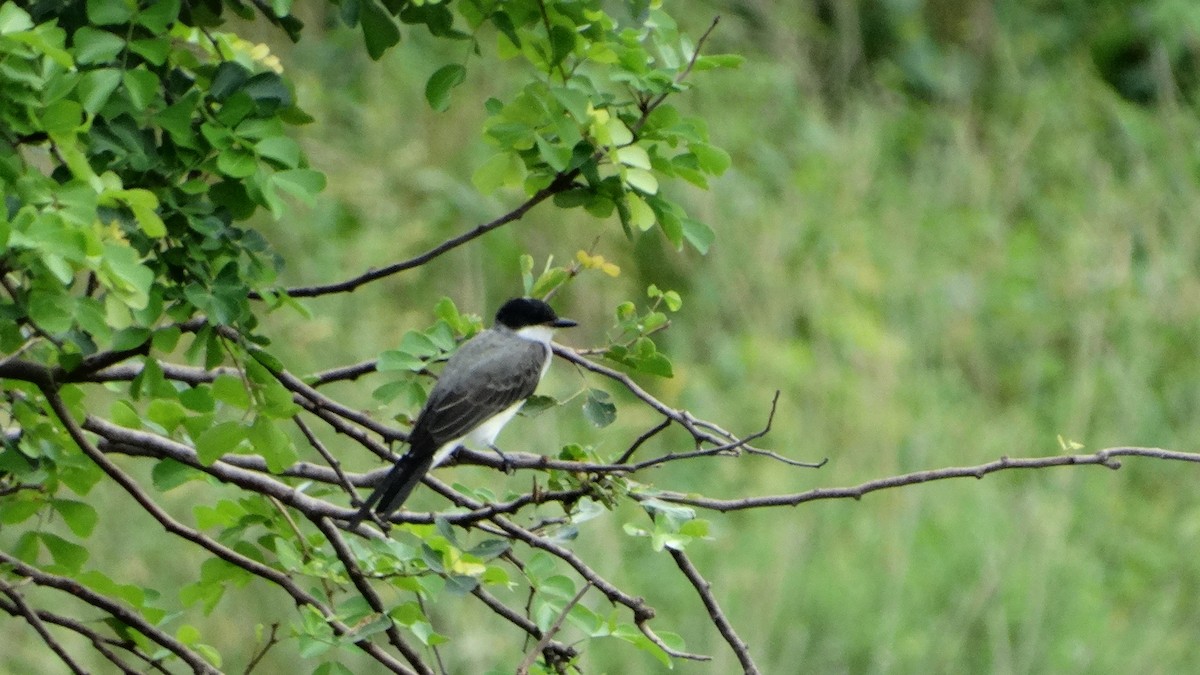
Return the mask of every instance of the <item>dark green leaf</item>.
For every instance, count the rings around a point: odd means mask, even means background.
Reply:
[[[209,89],[209,95],[218,101],[223,101],[235,92],[239,90],[250,77],[250,72],[244,67],[232,61],[223,61],[218,67]]]
[[[588,390],[586,399],[583,406],[583,411],[586,419],[594,425],[601,428],[608,426],[616,419],[616,407],[611,401],[610,395],[605,391],[593,388]]]
[[[170,458],[166,458],[156,461],[150,474],[153,484],[158,491],[165,492],[191,480],[201,478],[204,474],[191,467]]]
[[[145,27],[152,33],[165,33],[171,23],[175,22],[178,17],[181,5],[180,0],[154,0],[138,12],[136,22]]]
[[[392,15],[381,6],[380,0],[359,0],[360,13],[359,17],[368,53],[371,59],[378,60],[386,50],[399,42],[401,36],[398,25]]]
[[[448,109],[451,90],[462,83],[465,79],[466,69],[460,64],[450,64],[436,70],[426,83],[425,96],[431,108],[439,112]]]
[[[549,38],[551,46],[551,56],[549,65],[552,67],[559,65],[573,50],[575,45],[576,35],[574,31],[564,26],[558,25],[553,25],[549,32]]]

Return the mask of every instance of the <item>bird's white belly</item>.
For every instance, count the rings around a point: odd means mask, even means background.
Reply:
[[[467,435],[448,442],[439,448],[434,458],[433,466],[439,466],[459,445],[464,445],[473,450],[482,451],[490,449],[500,431],[515,415],[523,404],[524,400],[517,402],[484,422]]]

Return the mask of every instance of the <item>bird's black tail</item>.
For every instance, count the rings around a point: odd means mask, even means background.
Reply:
[[[352,528],[367,517],[373,509],[381,517],[385,518],[400,507],[420,482],[424,475],[430,470],[435,456],[434,452],[418,452],[411,450],[400,458],[389,472],[377,486],[372,494],[355,515],[348,521]]]

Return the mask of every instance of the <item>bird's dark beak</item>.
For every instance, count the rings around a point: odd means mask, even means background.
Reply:
[[[566,318],[557,318],[548,325],[554,328],[565,328],[577,326],[577,322]]]

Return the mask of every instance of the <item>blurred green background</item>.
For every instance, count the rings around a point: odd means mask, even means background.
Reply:
[[[682,292],[686,303],[661,343],[675,361],[675,379],[644,382],[661,399],[744,434],[762,426],[774,389],[782,392],[774,430],[761,444],[796,459],[830,459],[822,470],[790,468],[760,457],[704,459],[641,477],[659,487],[723,497],[775,494],[846,485],[908,471],[1060,452],[1056,434],[1079,441],[1090,451],[1119,444],[1197,449],[1200,310],[1200,125],[1194,103],[1200,52],[1200,7],[1189,0],[1132,1],[832,0],[785,3],[748,0],[667,4],[692,36],[722,16],[708,50],[745,55],[740,71],[699,73],[675,104],[707,119],[714,142],[732,152],[734,167],[707,192],[668,186],[719,234],[710,255],[674,251],[655,231],[627,243],[618,224],[548,207],[425,266],[343,296],[311,300],[312,320],[281,311],[265,322],[284,355],[313,369],[360,361],[396,344],[403,331],[432,324],[432,306],[442,295],[483,316],[520,288],[516,257],[523,251],[564,262],[589,247],[623,267],[621,277],[584,276],[555,302],[583,326],[561,337],[573,347],[600,344],[616,303],[654,284]],[[1130,459],[1119,472],[1093,467],[1016,472],[873,493],[861,500],[723,515],[712,514],[714,539],[688,549],[765,673],[1175,673],[1195,670],[1200,619],[1200,467]],[[259,225],[287,261],[285,284],[323,283],[408,257],[513,207],[521,195],[479,196],[469,178],[490,152],[479,132],[486,98],[503,95],[523,74],[414,32],[378,63],[367,60],[358,35],[310,13],[304,40],[294,47],[264,25],[245,32],[278,53],[315,123],[298,131],[312,164],[330,177],[325,200],[283,222]],[[677,663],[679,673],[731,673],[739,667],[668,558],[621,530],[637,513],[623,511],[588,522],[574,547],[601,572],[658,608],[657,629],[681,632],[690,650],[713,654],[713,664]],[[588,426],[575,407],[516,422],[503,435],[504,446],[525,451],[574,439],[616,453],[656,419],[615,388],[558,363],[542,391],[564,397],[584,386],[606,386],[618,396],[619,421],[603,431]],[[472,673],[521,660],[511,635],[462,635],[481,609],[465,601],[439,610],[453,672]],[[657,672],[659,663],[623,643],[596,641],[584,661],[586,672]],[[423,83],[441,65],[465,60],[469,76],[445,114],[428,110]],[[250,617],[269,617],[273,610],[230,597],[212,617],[234,644]],[[337,396],[369,409],[371,382],[332,389]],[[442,479],[500,483],[493,471],[446,469]],[[686,437],[666,434],[643,452],[684,449]],[[413,507],[442,505],[425,490]],[[375,466],[350,457],[351,469]]]
[[[664,340],[676,363],[676,379],[645,383],[664,400],[745,433],[762,425],[773,390],[782,390],[778,419],[765,445],[794,458],[831,460],[823,470],[791,469],[761,458],[708,459],[643,477],[664,488],[733,497],[846,485],[911,470],[1058,453],[1058,433],[1094,449],[1126,444],[1197,448],[1200,310],[1200,129],[1194,104],[1200,10],[1193,2],[899,0],[784,3],[751,0],[668,5],[693,36],[721,15],[709,49],[748,57],[737,72],[696,74],[695,88],[674,103],[707,119],[714,142],[733,153],[733,169],[707,193],[677,185],[675,193],[719,234],[709,256],[676,252],[654,231],[628,245],[618,225],[547,207],[427,266],[346,296],[314,301],[312,322],[281,314],[274,330],[315,367],[361,359],[394,345],[401,331],[431,323],[430,305],[443,295],[484,316],[519,287],[515,258],[522,251],[563,261],[598,238],[596,251],[622,265],[621,278],[585,277],[559,300],[560,309],[584,324],[561,339],[575,347],[600,343],[615,303],[653,283],[682,292],[686,303]],[[765,672],[1173,673],[1194,669],[1200,617],[1200,468],[1130,459],[1119,473],[1092,467],[1005,474],[884,492],[853,501],[713,517],[715,539],[689,549]],[[318,122],[300,131],[307,153],[331,179],[326,202],[292,222],[263,226],[288,261],[286,283],[323,282],[406,257],[516,205],[518,194],[483,199],[470,185],[470,174],[490,152],[478,133],[483,102],[523,76],[415,34],[377,64],[364,59],[358,36],[311,19],[307,38],[295,49],[264,31]],[[730,673],[738,668],[691,589],[678,580],[671,561],[620,530],[633,512],[590,521],[575,545],[584,557],[659,609],[658,628],[682,632],[690,648],[715,655],[714,664],[677,664],[682,673]],[[516,423],[506,434],[508,446],[573,439],[618,451],[654,420],[625,397],[616,426],[597,432],[571,410]],[[466,58],[469,75],[446,114],[431,113],[420,91],[438,66]],[[651,672],[658,664],[624,644],[597,642],[585,660],[588,672]],[[488,640],[461,636],[455,658],[464,673],[491,667]],[[565,396],[581,386],[581,375],[560,363],[543,391]],[[454,479],[496,481],[494,474],[449,470]],[[676,434],[653,449],[686,447]],[[447,607],[447,633],[461,619]]]

